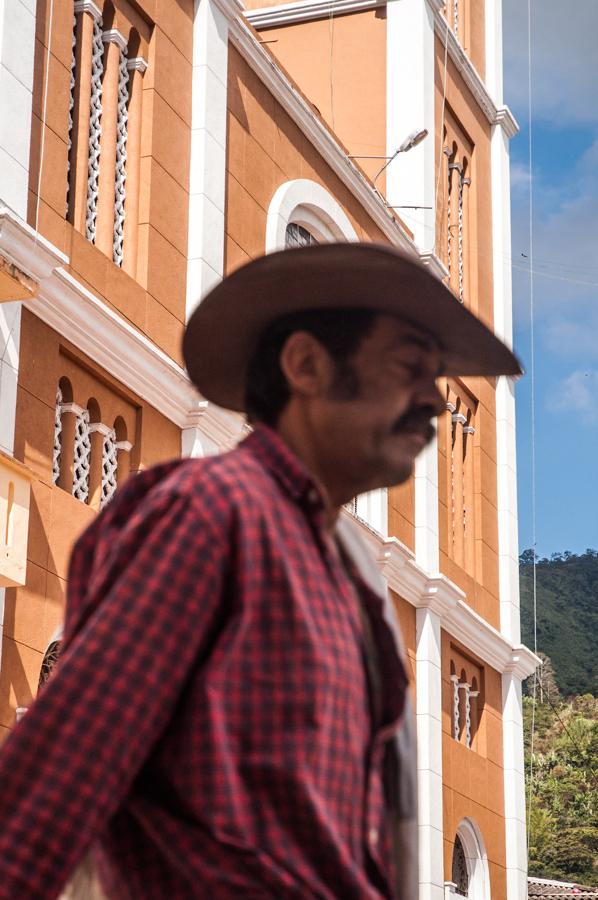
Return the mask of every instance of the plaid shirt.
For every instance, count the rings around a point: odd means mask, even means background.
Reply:
[[[383,772],[385,753],[404,709],[406,678],[393,635],[383,616],[382,599],[342,563],[325,532],[322,498],[301,463],[274,432],[261,426],[236,449],[221,456],[167,463],[133,477],[80,539],[72,556],[63,652],[53,675],[0,753],[0,898],[54,898],[92,843],[105,891],[110,898],[279,898],[362,900],[395,896],[389,878],[389,846]],[[378,678],[369,677],[364,650],[364,628],[377,646]]]

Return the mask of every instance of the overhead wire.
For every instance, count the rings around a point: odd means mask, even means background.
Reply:
[[[536,430],[535,407],[535,357],[534,302],[533,181],[533,121],[532,112],[533,108],[532,79],[532,0],[527,0],[528,38],[528,153],[529,179],[529,262],[530,324],[530,390],[531,434],[531,508],[532,530],[533,568],[532,594],[533,598],[533,634],[534,652],[537,656],[537,551],[536,490]],[[529,849],[531,837],[534,765],[534,744],[538,678],[536,669],[533,677],[529,772],[528,802],[527,843]]]

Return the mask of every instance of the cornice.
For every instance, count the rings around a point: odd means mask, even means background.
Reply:
[[[517,678],[522,680],[532,675],[537,668],[542,665],[542,660],[537,656],[526,646],[520,644],[513,647],[510,660],[505,669],[506,672],[511,673]]]
[[[348,14],[371,9],[386,5],[386,0],[299,0],[299,2],[287,3],[273,7],[266,7],[244,11],[245,17],[256,30],[286,25],[299,22],[305,22],[328,17],[334,15]]]
[[[233,0],[213,0],[228,22],[230,40],[256,74],[262,83],[286,111],[324,160],[350,191],[391,244],[413,253],[417,252],[413,242],[388,210],[380,197],[357,166],[348,157],[347,152],[333,135],[295,85],[278,65],[275,59],[259,41],[257,34],[239,13],[239,4]]]
[[[438,615],[442,628],[475,652],[482,660],[500,673],[511,672],[518,678],[525,678],[531,675],[540,661],[529,649],[522,645],[512,646],[508,639],[469,606],[463,591],[443,574],[429,575],[417,564],[411,551],[396,538],[383,538],[356,518],[362,537],[374,555],[390,589],[417,608],[425,608]]]
[[[435,30],[442,42],[446,41],[449,56],[457,68],[468,88],[490,124],[502,127],[507,137],[511,138],[518,132],[519,126],[507,106],[497,106],[482,79],[450,27],[447,27],[447,21],[442,10],[442,4],[437,0],[426,0],[434,16]]]
[[[449,272],[446,266],[433,250],[419,253],[421,262],[430,269],[431,272],[441,281],[443,281],[449,277]]]
[[[74,7],[74,12],[75,14],[87,12],[92,16],[95,21],[100,22],[102,18],[102,13],[99,7],[91,0],[76,0]]]
[[[111,29],[102,33],[102,39],[103,43],[114,43],[122,53],[127,50],[127,41],[123,34],[117,29]]]
[[[139,56],[138,57],[130,58],[127,62],[126,66],[129,71],[139,71],[143,75],[147,69],[149,64],[147,60],[143,57]]]
[[[15,265],[37,283],[48,277],[57,266],[68,264],[68,257],[60,251],[7,207],[0,206],[0,251],[1,255]]]

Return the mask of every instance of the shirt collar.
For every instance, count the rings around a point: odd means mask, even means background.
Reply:
[[[298,503],[315,512],[323,510],[324,506],[322,495],[314,480],[303,463],[278,433],[260,422],[242,444],[248,449],[279,483],[286,492]]]

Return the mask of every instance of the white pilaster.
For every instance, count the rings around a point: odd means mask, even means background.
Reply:
[[[387,155],[392,155],[407,136],[416,129],[427,128],[429,135],[421,144],[409,151],[398,155],[386,169],[386,199],[391,206],[410,205],[432,208],[404,211],[405,220],[414,234],[414,240],[420,251],[435,250],[435,176],[434,55],[434,17],[425,0],[389,0],[387,7]],[[401,217],[404,213],[399,209],[396,214]]]
[[[195,9],[192,90],[192,116],[187,290],[187,318],[207,290],[222,278],[224,261],[225,188],[227,99],[228,25],[224,16],[211,0],[196,0]]]
[[[419,900],[444,900],[443,823],[442,748],[441,697],[441,622],[439,613],[426,606],[416,609],[416,672],[417,690],[416,713],[418,753],[419,831]]]
[[[512,345],[512,296],[510,259],[511,245],[509,153],[509,140],[517,130],[512,118],[501,104],[503,93],[502,48],[502,5],[500,0],[486,0],[486,84],[498,107],[497,120],[492,127],[491,156],[494,317],[495,331],[507,344]],[[520,643],[516,451],[514,379],[502,377],[497,380],[496,397],[498,536],[499,554],[500,629],[503,635],[514,647]],[[516,664],[502,675],[503,701],[503,733],[507,900],[525,900],[527,893],[527,856],[521,679],[525,675]]]
[[[503,715],[504,777],[505,823],[507,878],[507,900],[527,900],[527,858],[525,789],[521,674],[514,671],[504,673],[502,677]]]
[[[438,446],[436,436],[415,461],[415,557],[418,564],[429,574],[436,574],[439,570],[438,477]]]

